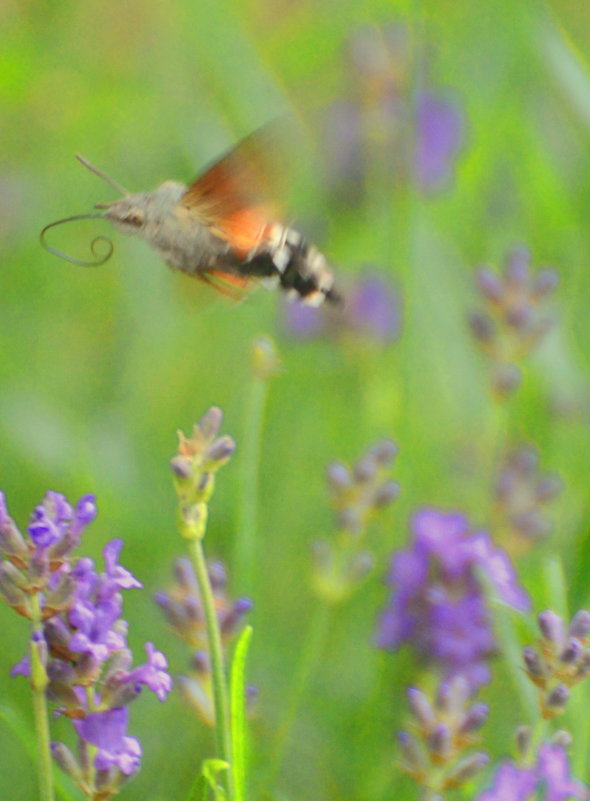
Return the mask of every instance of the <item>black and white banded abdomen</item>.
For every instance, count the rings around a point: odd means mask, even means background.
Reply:
[[[276,283],[292,297],[314,306],[319,306],[325,300],[335,303],[341,302],[341,298],[334,288],[334,275],[324,255],[313,245],[307,242],[300,233],[295,230],[273,223],[269,236],[255,249],[241,265],[241,271],[245,274],[260,277]]]

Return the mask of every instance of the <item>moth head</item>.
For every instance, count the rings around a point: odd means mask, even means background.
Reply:
[[[145,226],[147,217],[148,205],[148,194],[144,192],[131,195],[127,195],[117,200],[111,202],[95,204],[95,208],[105,210],[104,217],[114,224],[117,229],[122,232],[130,235],[139,234]]]

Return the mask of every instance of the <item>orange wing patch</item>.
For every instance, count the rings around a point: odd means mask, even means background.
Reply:
[[[269,152],[271,148],[268,135],[264,130],[256,132],[242,141],[238,146],[204,172],[188,189],[181,201],[184,206],[194,209],[215,234],[226,241],[238,257],[244,259],[263,240],[269,236],[271,227],[280,217],[277,207],[267,200],[270,190]]]

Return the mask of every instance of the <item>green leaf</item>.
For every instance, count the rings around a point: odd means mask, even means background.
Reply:
[[[247,742],[247,731],[245,717],[246,693],[245,678],[245,672],[247,656],[252,634],[252,627],[247,625],[242,632],[236,645],[231,666],[230,687],[230,711],[234,781],[235,785],[235,801],[244,801],[246,792]]]

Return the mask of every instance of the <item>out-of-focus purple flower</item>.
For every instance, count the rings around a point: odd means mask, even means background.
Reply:
[[[451,175],[464,138],[464,117],[458,103],[431,86],[413,98],[411,49],[407,30],[398,25],[379,28],[366,26],[354,32],[347,49],[346,60],[350,75],[347,84],[350,88],[350,96],[338,99],[330,107],[326,118],[324,136],[328,177],[336,190],[346,184],[346,192],[334,192],[335,197],[344,196],[348,199],[363,192],[366,183],[377,173],[386,172],[391,181],[404,182],[414,180],[419,190],[427,194],[441,189]]]
[[[478,730],[487,722],[488,710],[487,705],[480,703],[471,704],[469,686],[463,677],[457,677],[450,682],[440,684],[433,704],[425,692],[413,687],[406,691],[412,718],[410,731],[399,732],[398,739],[402,754],[402,769],[420,785],[428,788],[432,795],[450,788],[457,788],[474,777],[490,760],[485,752],[466,753],[478,740]]]
[[[535,647],[529,645],[523,649],[523,658],[525,671],[538,690],[540,711],[544,719],[555,717],[563,712],[569,698],[571,688],[582,681],[586,680],[590,674],[590,613],[586,610],[578,610],[568,627],[559,615],[551,610],[545,610],[539,614],[537,619],[541,637]]]
[[[467,519],[462,515],[443,512],[433,509],[424,509],[415,515],[412,522],[413,541],[409,549],[394,556],[388,581],[393,589],[389,605],[382,614],[378,636],[379,647],[396,649],[406,642],[411,643],[422,660],[437,667],[446,679],[462,675],[474,690],[489,680],[488,658],[496,651],[484,594],[480,584],[479,571],[485,572],[502,600],[519,609],[528,609],[528,600],[506,555],[493,546],[487,534],[471,532]]]
[[[398,292],[380,276],[372,272],[368,272],[358,277],[348,288],[344,287],[344,304],[341,308],[324,306],[316,308],[286,301],[283,305],[283,326],[291,336],[300,339],[312,339],[320,336],[335,337],[355,336],[368,341],[383,344],[393,341],[399,336],[402,322],[401,298]]]
[[[462,115],[457,104],[430,91],[426,91],[419,94],[417,101],[416,116],[416,147],[415,156],[416,180],[419,188],[426,193],[440,188],[449,177],[462,143],[464,125]]]
[[[494,512],[495,534],[499,535],[508,550],[512,553],[519,552],[549,535],[552,530],[552,523],[546,512],[546,507],[563,491],[563,483],[556,473],[541,473],[539,462],[539,454],[534,446],[522,445],[507,454],[496,478],[493,489],[495,505]]]
[[[568,801],[568,799],[587,799],[589,795],[587,788],[580,782],[570,777],[567,755],[563,747],[557,744],[545,743],[539,749],[536,764],[530,767],[521,767],[511,762],[503,762],[496,771],[492,787],[479,795],[476,801],[533,801],[539,799],[546,801]]]
[[[153,597],[175,634],[190,647],[192,654],[190,675],[178,677],[178,685],[185,699],[207,725],[214,726],[215,722],[211,675],[211,665],[205,615],[194,570],[190,560],[182,558],[175,561],[173,567],[175,582],[169,592],[159,592]],[[224,565],[218,561],[209,561],[208,566],[209,578],[214,597],[217,616],[223,644],[226,648],[239,631],[245,617],[252,608],[252,602],[246,598],[230,599],[227,589],[228,580]],[[145,681],[153,691],[164,694],[171,689],[171,680],[164,671],[167,666],[164,658],[148,644],[146,648],[149,658],[148,665],[140,667],[130,674],[131,679],[137,675],[139,681]]]
[[[496,770],[493,787],[485,791],[478,797],[478,801],[530,801],[533,792],[537,784],[537,779],[533,770],[519,767],[513,763],[505,762]]]
[[[525,246],[516,246],[507,251],[503,271],[499,273],[487,266],[476,271],[475,284],[486,308],[474,310],[470,315],[469,323],[473,336],[480,348],[490,359],[492,371],[492,390],[501,397],[508,396],[518,388],[521,380],[520,366],[524,358],[535,349],[555,323],[554,315],[547,308],[547,302],[559,283],[558,273],[552,268],[547,267],[534,272],[531,268],[531,254]]]
[[[567,756],[565,750],[558,745],[547,743],[540,748],[538,754],[537,769],[539,777],[546,787],[546,795],[547,801],[566,801],[571,798],[580,799],[586,799],[589,795],[587,788],[579,781],[571,778]]]

